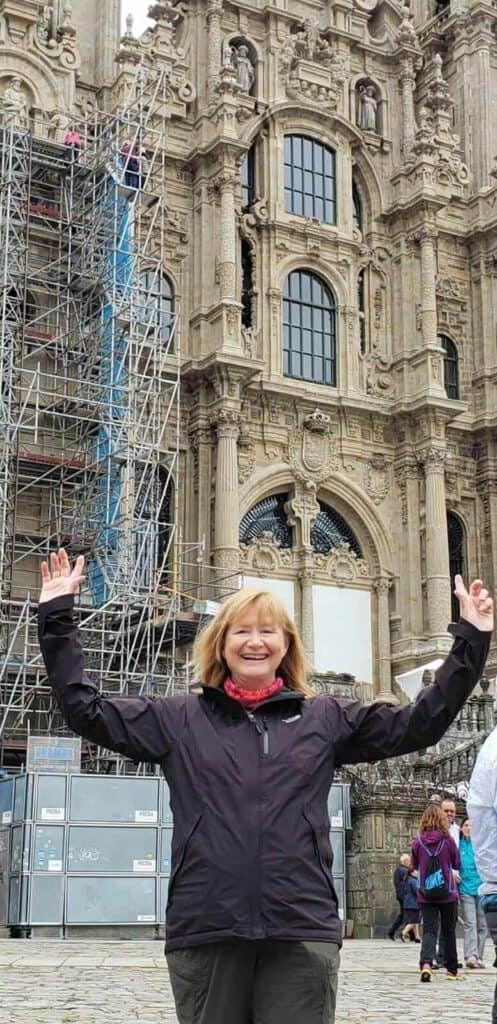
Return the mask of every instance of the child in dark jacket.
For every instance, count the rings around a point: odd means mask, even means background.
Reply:
[[[458,900],[457,880],[461,864],[459,851],[455,842],[449,833],[447,817],[439,805],[430,804],[425,811],[421,820],[419,834],[413,841],[411,854],[413,866],[418,872],[418,891],[417,896],[420,907],[423,927],[423,936],[420,961],[421,973],[420,980],[426,982],[431,980],[431,965],[435,956],[436,942],[439,924],[444,941],[447,980],[459,980],[456,938]],[[437,857],[441,869],[444,892],[438,894],[434,900],[428,896],[425,884],[430,869],[433,855]]]
[[[405,925],[401,933],[401,938],[403,942],[413,933],[415,942],[420,943],[420,912],[417,893],[418,889],[416,873],[411,864],[408,873],[404,881],[403,890],[403,899],[404,917]]]

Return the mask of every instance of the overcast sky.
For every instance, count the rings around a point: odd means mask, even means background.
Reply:
[[[125,19],[130,12],[134,19],[134,34],[139,35],[147,26],[150,23],[147,18],[147,12],[152,0],[122,0],[122,11],[123,23],[122,27],[124,32],[125,26]]]

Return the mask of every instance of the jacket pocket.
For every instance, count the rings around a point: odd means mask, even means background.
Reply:
[[[174,887],[178,874],[183,864],[187,850],[188,845],[202,818],[202,814],[198,813],[189,827],[187,827],[184,837],[180,843],[173,863],[171,875],[169,881],[166,913],[169,909]]]
[[[303,814],[304,818],[311,830],[313,839],[314,853],[322,873],[325,877],[331,893],[333,900],[338,907],[338,901],[336,892],[334,887],[332,874],[333,854],[329,833],[329,825],[317,825],[312,819],[312,814],[304,807]]]

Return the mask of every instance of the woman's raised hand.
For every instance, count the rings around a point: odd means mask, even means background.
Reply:
[[[460,575],[456,575],[454,592],[459,602],[460,616],[471,623],[481,631],[492,631],[494,622],[494,603],[488,592],[484,587],[482,581],[478,579],[472,582],[468,592]]]
[[[72,570],[67,553],[64,548],[60,548],[58,553],[50,553],[50,568],[46,561],[41,562],[41,573],[42,585],[39,600],[40,604],[64,595],[75,594],[84,580],[84,556],[78,556]]]

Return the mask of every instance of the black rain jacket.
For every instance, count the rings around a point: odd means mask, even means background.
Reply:
[[[432,683],[422,690],[414,703],[399,708],[380,701],[367,706],[358,701],[325,695],[312,698],[284,689],[250,713],[220,690],[204,686],[202,695],[183,695],[166,698],[102,696],[84,673],[81,641],[72,615],[73,597],[60,597],[39,606],[39,633],[42,652],[57,702],[69,727],[86,739],[139,761],[160,763],[169,786],[174,823],[171,872],[166,917],[166,951],[238,937],[251,940],[269,938],[341,942],[342,931],[333,881],[327,802],[335,768],[350,763],[369,762],[429,747],[441,738],[478,681],[488,652],[491,633],[480,632],[464,620],[450,627],[455,643]]]

